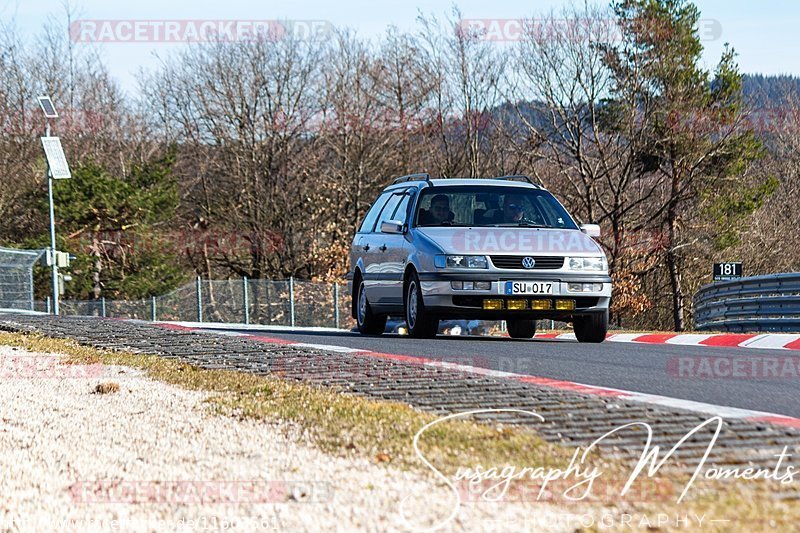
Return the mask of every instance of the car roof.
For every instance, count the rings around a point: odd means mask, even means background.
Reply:
[[[422,188],[433,187],[433,188],[457,186],[485,186],[515,188],[523,188],[535,190],[547,190],[542,187],[525,181],[477,178],[449,178],[445,179],[431,179],[429,182],[424,180],[406,181],[390,185],[383,190],[388,191],[411,187]]]

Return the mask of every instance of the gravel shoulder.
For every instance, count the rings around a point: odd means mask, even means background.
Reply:
[[[376,531],[409,529],[400,512],[400,502],[408,498],[406,516],[418,527],[430,526],[448,516],[453,508],[453,495],[430,475],[377,464],[364,459],[329,455],[314,447],[295,426],[284,422],[270,423],[213,414],[206,403],[208,393],[186,390],[146,378],[140,370],[117,366],[59,365],[60,357],[0,345],[0,468],[3,489],[0,493],[0,530],[39,531],[106,531],[293,530]],[[545,504],[483,504],[462,504],[457,517],[445,529],[494,530],[574,530],[574,518]],[[120,390],[104,394],[94,393],[98,383],[117,383]]]

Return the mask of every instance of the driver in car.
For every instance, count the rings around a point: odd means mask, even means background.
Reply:
[[[503,214],[504,222],[520,222],[524,220],[524,210],[522,198],[509,195],[504,196],[503,209]]]
[[[522,222],[526,220],[524,214],[523,199],[515,195],[505,195],[503,202],[502,209],[496,209],[491,211],[484,216],[484,220],[494,224],[507,223]]]

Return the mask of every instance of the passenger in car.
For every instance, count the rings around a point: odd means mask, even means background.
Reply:
[[[440,225],[452,221],[454,217],[454,213],[450,211],[449,202],[449,196],[442,194],[435,196],[431,199],[430,210],[421,209],[419,216],[419,225]]]

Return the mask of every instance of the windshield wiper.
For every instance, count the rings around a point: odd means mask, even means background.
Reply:
[[[541,228],[551,228],[551,226],[547,225],[538,224],[533,222],[519,221],[520,222],[501,223],[492,225],[495,227],[520,227]]]
[[[435,224],[419,224],[415,227],[471,227],[471,225],[467,224],[456,223],[448,222],[443,222]]]

